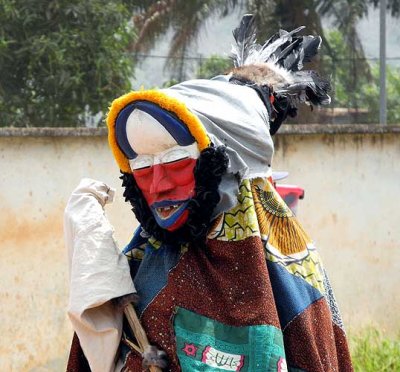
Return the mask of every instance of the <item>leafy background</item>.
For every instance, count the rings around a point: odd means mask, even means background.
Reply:
[[[112,99],[131,89],[136,89],[144,83],[145,87],[165,86],[190,78],[206,78],[226,71],[230,65],[226,53],[229,49],[229,44],[219,47],[221,29],[219,24],[230,18],[226,35],[236,26],[238,15],[248,12],[255,13],[259,28],[259,40],[265,39],[279,28],[291,29],[300,24],[307,25],[306,33],[322,35],[324,41],[320,56],[310,67],[331,78],[334,88],[332,94],[333,102],[330,108],[311,113],[304,108],[294,122],[377,123],[379,112],[379,70],[377,60],[366,58],[365,43],[358,27],[360,20],[368,19],[375,27],[379,21],[376,16],[377,0],[306,0],[293,2],[288,0],[210,0],[206,1],[192,0],[112,0],[73,1],[59,0],[0,0],[0,126],[92,126],[103,125],[103,118]],[[392,63],[387,69],[388,123],[400,123],[400,110],[399,67]],[[400,0],[388,0],[388,14],[396,20],[399,16]],[[208,35],[208,44],[214,45],[214,55],[202,54],[210,45],[201,41],[210,29],[216,34]],[[394,52],[400,67],[400,46]]]

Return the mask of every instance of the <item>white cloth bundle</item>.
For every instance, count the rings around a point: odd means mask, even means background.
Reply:
[[[73,192],[65,209],[64,222],[65,240],[69,255],[70,279],[70,294],[68,310],[68,314],[86,357],[93,372],[115,371],[115,357],[121,338],[123,313],[115,308],[110,301],[111,299],[136,292],[130,274],[129,266],[126,258],[119,250],[113,236],[114,230],[104,214],[104,205],[113,201],[115,191],[101,182],[85,178]]]

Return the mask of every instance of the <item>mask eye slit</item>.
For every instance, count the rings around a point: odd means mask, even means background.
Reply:
[[[167,164],[182,160],[190,157],[190,155],[186,150],[182,149],[175,149],[171,151],[170,151],[167,153],[161,158],[161,162],[165,164]]]
[[[147,169],[153,166],[154,160],[152,156],[148,155],[139,155],[134,159],[129,160],[129,163],[132,171]]]
[[[177,159],[169,161],[165,161],[164,164],[170,164],[178,162],[182,160],[189,159],[189,156],[185,156],[187,157],[184,157]]]

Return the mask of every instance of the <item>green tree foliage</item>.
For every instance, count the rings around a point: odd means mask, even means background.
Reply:
[[[370,80],[371,77],[366,74],[360,74],[356,80],[352,74],[351,74],[353,62],[350,54],[352,53],[349,49],[342,32],[336,31],[326,32],[326,38],[330,46],[332,53],[328,55],[326,53],[323,57],[324,62],[323,67],[324,71],[323,74],[327,76],[331,75],[334,89],[333,93],[334,103],[335,108],[336,107],[359,108],[361,87]]]
[[[202,63],[200,65],[196,73],[196,77],[203,79],[208,79],[221,74],[226,74],[229,70],[233,68],[232,60],[216,55],[212,55],[212,56],[208,58]]]
[[[132,42],[134,33],[129,23],[131,15],[125,2],[100,0],[83,1],[77,0],[0,0],[0,126],[70,126],[83,125],[86,117],[106,110],[111,100],[130,87],[129,79],[133,72],[132,60],[126,53],[127,46]]]
[[[325,34],[333,51],[333,57],[324,55],[324,63],[325,75],[331,74],[334,89],[333,96],[333,103],[335,107],[339,107],[368,110],[368,122],[373,123],[379,122],[379,106],[380,102],[379,97],[380,92],[379,87],[379,65],[375,63],[371,65],[371,75],[361,74],[356,80],[351,72],[351,61],[349,55],[350,52],[348,48],[343,34],[337,31],[332,31]],[[400,124],[400,69],[395,67],[387,66],[387,123]],[[334,56],[340,56],[338,59]]]
[[[387,65],[387,87],[386,85],[387,93],[387,124],[400,124],[400,68],[394,68]],[[379,65],[376,64],[372,66],[372,83],[366,83],[362,86],[360,99],[364,107],[368,108],[370,115],[370,119],[374,124],[379,122],[380,103],[379,96],[380,98],[379,83]]]

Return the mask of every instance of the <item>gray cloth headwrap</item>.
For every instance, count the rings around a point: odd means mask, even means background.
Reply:
[[[206,129],[211,140],[216,146],[222,145],[226,146],[229,162],[227,174],[222,179],[219,190],[221,199],[214,212],[214,216],[230,209],[237,204],[237,196],[241,180],[269,176],[271,171],[271,162],[274,149],[272,139],[269,132],[269,119],[267,110],[255,91],[248,87],[228,83],[229,76],[219,76],[210,80],[193,80],[184,82],[163,90],[163,92],[183,102],[200,120]]]

